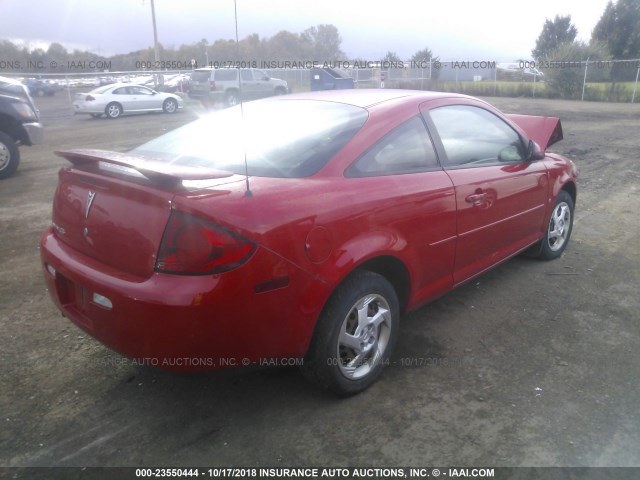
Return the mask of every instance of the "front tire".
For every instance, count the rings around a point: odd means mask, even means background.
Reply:
[[[108,104],[105,110],[105,113],[109,119],[115,119],[121,116],[123,111],[122,106],[117,103],[113,102],[109,104]]]
[[[16,170],[20,161],[20,153],[18,147],[13,139],[5,133],[0,132],[0,179],[6,178],[12,175]]]
[[[164,100],[163,107],[163,111],[166,113],[174,113],[176,112],[178,108],[178,104],[176,100],[171,98]]]
[[[323,387],[341,396],[354,395],[368,388],[377,380],[388,363],[396,343],[399,329],[399,301],[393,286],[381,275],[367,271],[356,271],[342,284],[336,290],[328,302],[319,319],[303,368],[305,375]]]
[[[545,236],[542,240],[539,258],[546,260],[552,260],[560,257],[564,251],[569,241],[572,230],[573,221],[574,205],[572,197],[564,189],[559,193],[546,230]]]

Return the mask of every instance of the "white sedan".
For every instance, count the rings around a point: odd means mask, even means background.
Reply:
[[[99,87],[87,93],[76,93],[73,104],[75,114],[89,114],[96,118],[105,115],[109,118],[115,119],[126,113],[134,113],[158,111],[173,113],[183,107],[183,100],[178,96],[173,94],[157,92],[150,88],[139,85],[118,83]]]

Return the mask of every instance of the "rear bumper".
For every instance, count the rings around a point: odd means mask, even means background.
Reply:
[[[89,105],[85,103],[75,102],[73,103],[74,109],[74,114],[95,114],[104,113],[106,106],[104,105]]]
[[[218,369],[233,366],[257,364],[283,358],[301,358],[306,352],[317,318],[330,291],[330,287],[260,246],[246,265],[224,274],[203,276],[183,276],[154,273],[145,280],[116,271],[72,249],[58,239],[50,227],[43,234],[41,240],[41,255],[46,283],[53,301],[62,312],[78,326],[107,346],[141,363],[169,369],[188,370]],[[288,284],[281,280],[277,283],[272,280],[287,278]],[[103,299],[107,299],[111,306],[107,308]]]

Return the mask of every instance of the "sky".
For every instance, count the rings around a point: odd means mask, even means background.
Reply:
[[[578,30],[578,39],[588,41],[595,25],[604,11],[608,0],[538,0],[526,2],[490,0],[443,0],[439,2],[424,0],[388,0],[380,2],[355,0],[237,0],[239,39],[254,33],[267,38],[283,30],[299,33],[311,26],[328,23],[336,26],[342,38],[342,49],[349,58],[377,61],[390,50],[408,60],[416,51],[428,47],[443,61],[485,60],[510,61],[529,59],[546,18],[570,14]],[[23,42],[33,47],[46,46],[52,42],[62,43],[68,50],[85,49],[106,56],[147,48],[153,45],[153,35],[150,0],[0,0],[0,39]],[[211,43],[220,38],[235,39],[234,0],[155,0],[158,39],[163,45],[177,47],[183,43],[190,44],[205,38]]]

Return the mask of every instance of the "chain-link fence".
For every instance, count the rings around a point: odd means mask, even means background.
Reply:
[[[479,96],[530,97],[571,99],[576,100],[635,103],[638,99],[638,80],[640,76],[640,60],[600,60],[502,63],[495,61],[435,61],[397,62],[393,65],[372,64],[365,68],[347,68],[342,71],[354,79],[354,88],[394,88],[453,92]],[[74,90],[84,91],[93,87],[118,81],[149,85],[160,90],[188,94],[189,88],[190,70],[176,71],[139,71],[66,74],[0,73],[2,75],[22,78],[32,83],[34,95],[49,94],[46,90],[35,88],[44,83],[57,91],[66,91],[71,100]],[[310,91],[311,69],[264,69],[272,77],[286,80],[292,92]]]

